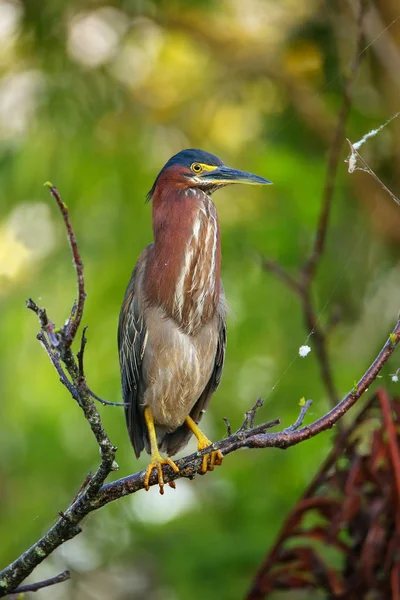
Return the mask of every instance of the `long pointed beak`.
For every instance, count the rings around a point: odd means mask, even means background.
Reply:
[[[221,166],[211,171],[207,171],[201,175],[201,179],[210,183],[218,185],[236,184],[237,183],[253,185],[270,185],[272,182],[264,178],[254,174],[243,171],[230,168],[226,166]]]

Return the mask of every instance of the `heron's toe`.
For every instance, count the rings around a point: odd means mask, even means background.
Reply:
[[[156,454],[151,457],[150,463],[146,471],[144,482],[144,486],[147,492],[150,488],[149,482],[153,469],[157,469],[159,490],[161,495],[165,494],[164,493],[164,484],[163,471],[162,469],[163,465],[168,465],[172,468],[174,472],[179,472],[179,469],[172,459],[168,457],[164,458],[160,454]],[[170,487],[175,488],[175,482],[169,482]]]

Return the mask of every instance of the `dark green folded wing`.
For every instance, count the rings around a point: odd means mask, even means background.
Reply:
[[[140,304],[135,286],[138,282],[138,277],[143,268],[146,250],[141,256],[130,279],[125,295],[119,318],[118,335],[118,344],[123,398],[125,403],[125,416],[130,437],[136,456],[139,456],[144,447],[147,434],[141,403],[145,387],[143,377],[142,366],[147,337],[147,332],[143,312],[143,308]]]

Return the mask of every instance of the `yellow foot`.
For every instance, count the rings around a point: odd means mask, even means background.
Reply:
[[[220,450],[213,450],[209,453],[203,455],[202,460],[202,464],[200,472],[202,474],[206,473],[209,469],[211,472],[214,468],[214,466],[218,466],[222,464],[223,456]],[[202,451],[203,449],[207,448],[213,444],[200,429],[193,419],[189,415],[186,419],[186,424],[196,437],[198,441],[198,451]]]
[[[214,466],[218,466],[222,464],[223,456],[220,450],[217,450],[203,455],[202,460],[202,464],[201,468],[200,473],[203,474],[207,472],[207,470],[212,471],[214,468]],[[211,446],[212,442],[206,438],[205,438],[204,442],[199,443],[198,447],[198,451],[200,451],[207,447]]]
[[[150,488],[149,481],[153,469],[157,469],[158,475],[158,481],[160,494],[163,495],[164,493],[164,481],[163,477],[162,466],[165,464],[169,465],[175,472],[179,472],[179,469],[172,459],[168,457],[164,458],[159,454],[155,454],[151,456],[151,461],[147,469],[144,481],[144,486],[147,492]],[[173,482],[169,482],[170,487],[175,488],[175,482],[171,481]]]

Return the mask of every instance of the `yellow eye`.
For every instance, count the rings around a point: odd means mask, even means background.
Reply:
[[[198,174],[202,172],[203,168],[200,163],[194,163],[191,165],[191,169],[194,173]]]

